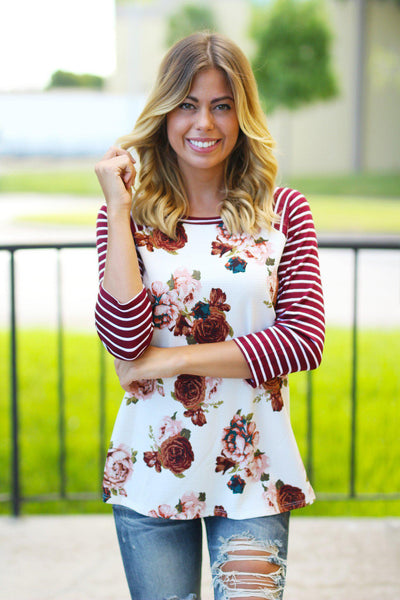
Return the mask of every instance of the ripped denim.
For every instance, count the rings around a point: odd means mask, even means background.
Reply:
[[[114,515],[123,562],[132,600],[201,600],[202,525],[200,519],[190,520],[172,520],[145,516],[123,506],[113,505]],[[242,520],[235,520],[222,517],[205,517],[205,522],[212,574],[215,600],[258,600],[282,600],[286,574],[289,518],[290,512],[275,515]]]

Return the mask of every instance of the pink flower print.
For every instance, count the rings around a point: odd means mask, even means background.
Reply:
[[[213,395],[217,392],[218,388],[222,383],[222,378],[209,377],[205,377],[206,393],[206,395],[209,401]]]
[[[162,504],[158,506],[157,510],[153,510],[149,511],[148,516],[158,518],[163,518],[168,519],[175,518],[177,514],[177,513],[176,509],[167,504]]]
[[[256,451],[254,455],[253,459],[247,466],[245,472],[247,477],[251,478],[255,481],[260,481],[261,477],[266,470],[269,466],[269,460],[267,456],[263,453]]]
[[[174,288],[178,293],[179,297],[185,305],[186,304],[192,302],[196,293],[200,290],[201,286],[200,281],[192,276],[186,268],[180,268],[175,270],[173,274],[173,278]]]
[[[179,315],[179,311],[184,308],[176,290],[170,290],[167,284],[158,281],[151,284],[151,287],[149,292],[150,298],[153,308],[153,322],[155,327],[160,328],[165,328],[174,325]]]
[[[248,245],[252,243],[252,237],[245,233],[237,235],[238,234],[230,234],[223,226],[219,226],[219,233],[217,239],[228,245],[233,249],[234,248],[238,251],[244,250]]]
[[[256,262],[262,265],[266,263],[267,258],[271,255],[272,251],[272,245],[270,242],[261,239],[260,241],[256,241],[254,242],[246,248],[245,253],[248,258],[252,258],[256,260]]]
[[[256,424],[251,421],[248,422],[244,416],[236,413],[230,423],[230,427],[224,428],[225,435],[222,439],[222,452],[224,456],[231,459],[237,464],[242,464],[245,466],[253,459],[255,448],[259,439],[259,433],[256,429]]]
[[[130,398],[142,399],[146,399],[148,397],[152,396],[155,390],[156,384],[156,380],[148,379],[139,380],[135,381],[130,384],[130,390],[132,391],[126,393],[126,396]]]
[[[177,519],[192,519],[199,518],[205,513],[206,507],[206,502],[202,499],[205,498],[205,494],[201,494],[198,496],[193,492],[186,492],[181,498],[178,507],[178,511]]]
[[[125,444],[121,444],[118,446],[110,449],[107,454],[104,472],[104,487],[108,489],[119,489],[123,488],[126,482],[132,477],[133,469],[132,453]]]
[[[173,417],[166,416],[163,420],[159,429],[158,434],[158,444],[161,445],[163,441],[167,440],[169,438],[179,434],[182,430],[183,426],[182,422],[172,418]]]
[[[279,512],[277,493],[276,482],[272,480],[270,480],[267,487],[265,484],[263,486],[265,490],[262,495],[267,505],[273,509],[274,511]]]

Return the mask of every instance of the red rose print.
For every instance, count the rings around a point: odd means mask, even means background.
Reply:
[[[144,452],[144,461],[148,467],[155,467],[155,470],[160,473],[161,471],[161,463],[160,459],[159,454],[158,452],[157,452],[148,451]]]
[[[221,311],[229,312],[231,308],[229,304],[225,304],[226,298],[226,294],[219,288],[212,288],[210,294],[210,306],[215,306]]]
[[[186,417],[190,417],[193,424],[198,426],[202,426],[207,423],[206,419],[205,414],[202,409],[203,408],[200,408],[196,410],[188,410],[184,412],[184,416]]]
[[[271,403],[273,411],[281,411],[283,407],[283,401],[281,393],[282,381],[281,377],[276,377],[263,383],[262,386],[270,395]]]
[[[214,508],[214,516],[218,516],[227,518],[227,513],[223,506],[219,505],[216,505]]]
[[[225,472],[236,465],[235,461],[232,460],[222,455],[223,456],[218,456],[216,459],[216,463],[215,472],[220,472],[222,471],[224,475],[226,473]]]
[[[213,241],[212,244],[212,249],[211,253],[212,255],[216,255],[220,257],[224,255],[226,253],[230,251],[231,251],[232,247],[219,241]]]
[[[169,438],[162,443],[160,449],[162,466],[170,470],[175,474],[179,474],[188,469],[189,469],[194,459],[192,447],[189,440],[185,437],[181,435],[176,435]]]
[[[288,484],[284,484],[277,490],[277,500],[279,508],[282,512],[291,510],[296,508],[300,508],[306,506],[305,496],[301,489],[297,487]]]
[[[174,387],[176,399],[183,404],[186,408],[194,410],[198,409],[205,398],[205,377],[190,375],[179,375],[175,381]]]
[[[186,318],[181,314],[180,314],[175,324],[174,331],[173,329],[174,336],[187,336],[191,335],[191,326],[188,322]]]
[[[150,235],[140,231],[134,233],[134,237],[136,245],[137,246],[139,247],[144,246],[146,247],[148,251],[152,252],[154,251],[154,247],[152,241],[152,239]]]
[[[184,228],[182,224],[183,223],[179,223],[176,229],[176,233],[177,239],[175,240],[169,237],[164,233],[157,229],[153,230],[152,236],[154,245],[157,248],[161,248],[169,252],[176,252],[176,250],[183,248],[187,242],[187,236]]]
[[[224,313],[214,306],[210,306],[210,312],[209,316],[203,319],[201,318],[195,320],[192,329],[192,335],[197,343],[207,343],[224,341],[229,333],[230,327],[226,320]]]
[[[130,396],[137,399],[137,400],[141,399],[145,399],[153,394],[155,390],[156,386],[156,380],[148,379],[139,380],[135,381],[130,384]]]

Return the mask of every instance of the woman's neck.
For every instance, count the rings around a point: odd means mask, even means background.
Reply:
[[[189,179],[183,175],[184,185],[189,204],[189,216],[198,217],[208,217],[220,215],[221,206],[225,196],[223,181],[223,176],[220,172],[212,174],[207,172],[201,173],[196,176],[191,175]]]

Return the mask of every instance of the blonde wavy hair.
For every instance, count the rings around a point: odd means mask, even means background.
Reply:
[[[277,168],[277,163],[272,151],[274,145],[260,104],[256,82],[248,59],[236,44],[221,34],[197,32],[179,41],[171,47],[162,61],[154,87],[132,133],[118,139],[117,143],[124,149],[135,149],[140,163],[132,206],[132,214],[137,223],[159,229],[170,237],[175,238],[178,221],[188,215],[189,206],[175,153],[167,140],[166,115],[181,104],[189,94],[193,79],[198,72],[206,69],[215,68],[224,72],[233,94],[240,129],[237,142],[225,165],[224,182],[224,199],[221,209],[221,217],[229,232],[256,234],[262,226],[270,228],[277,218],[273,210],[273,193]]]

